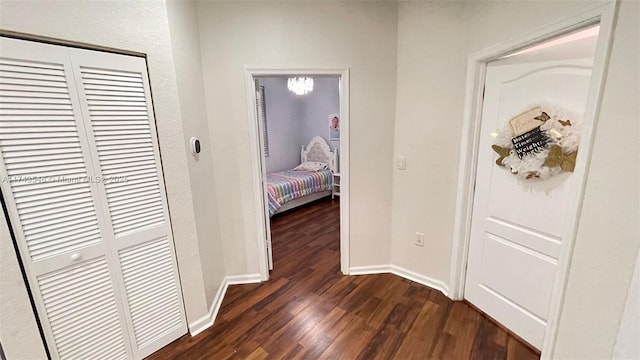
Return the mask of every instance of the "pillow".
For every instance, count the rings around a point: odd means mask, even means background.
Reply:
[[[320,162],[304,162],[292,170],[299,171],[315,171],[324,170],[328,169],[328,168],[327,164]]]

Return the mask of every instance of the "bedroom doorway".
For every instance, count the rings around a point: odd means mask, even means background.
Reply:
[[[349,226],[348,220],[349,166],[348,69],[306,69],[302,70],[245,68],[250,133],[252,148],[252,166],[254,183],[258,260],[263,281],[269,279],[270,271],[280,266],[278,260],[274,266],[274,250],[282,252],[281,256],[297,252],[288,246],[277,246],[285,238],[304,238],[317,245],[306,233],[294,234],[300,229],[290,226],[282,226],[281,223],[304,223],[319,215],[324,219],[314,219],[331,231],[331,238],[339,237],[337,242],[323,245],[339,251],[340,270],[344,274],[348,274]],[[271,234],[272,216],[276,225],[275,244]],[[324,233],[322,238],[326,239],[328,235]]]

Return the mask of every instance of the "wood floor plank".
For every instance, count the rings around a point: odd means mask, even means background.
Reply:
[[[375,336],[372,340],[360,353],[357,359],[367,360],[368,359],[393,359],[402,341],[403,334],[395,330],[391,327],[383,327],[376,332]]]
[[[347,276],[340,273],[339,234],[339,200],[322,200],[287,213],[276,215],[272,220],[272,238],[274,265],[269,282],[230,286],[223,301],[217,318],[213,326],[194,337],[186,335],[151,355],[149,359],[396,359],[400,360],[421,359],[539,359],[528,347],[464,302],[453,302],[440,292],[391,274]]]
[[[318,341],[329,337],[327,334],[329,329],[337,329],[337,325],[344,315],[345,311],[337,307],[333,307],[328,314],[321,316],[317,324],[310,329],[300,341],[300,344],[306,348],[311,348]]]
[[[265,283],[265,286],[260,287],[256,289],[256,291],[252,292],[245,301],[241,301],[235,306],[229,309],[223,314],[223,318],[228,321],[232,320],[247,310],[263,300],[286,284],[287,284],[289,280],[285,278],[281,278],[274,281]]]
[[[256,348],[253,352],[249,354],[246,359],[249,360],[259,360],[266,359],[269,357],[269,353],[260,347]]]
[[[397,359],[424,359],[431,352],[432,344],[436,341],[438,334],[437,329],[433,326],[437,321],[439,306],[427,300],[422,307],[415,321],[403,340],[396,354]]]

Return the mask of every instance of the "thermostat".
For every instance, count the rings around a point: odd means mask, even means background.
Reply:
[[[200,153],[201,151],[201,144],[199,139],[195,137],[193,137],[190,139],[191,149],[192,153],[195,155]]]

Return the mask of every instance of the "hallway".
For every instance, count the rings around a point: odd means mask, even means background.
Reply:
[[[439,292],[391,274],[348,276],[340,274],[339,253],[339,201],[322,200],[291,212],[276,216],[272,221],[274,269],[267,283],[230,286],[214,326],[193,338],[186,335],[152,355],[150,359],[426,359],[538,359],[530,349],[463,302],[453,302]]]

